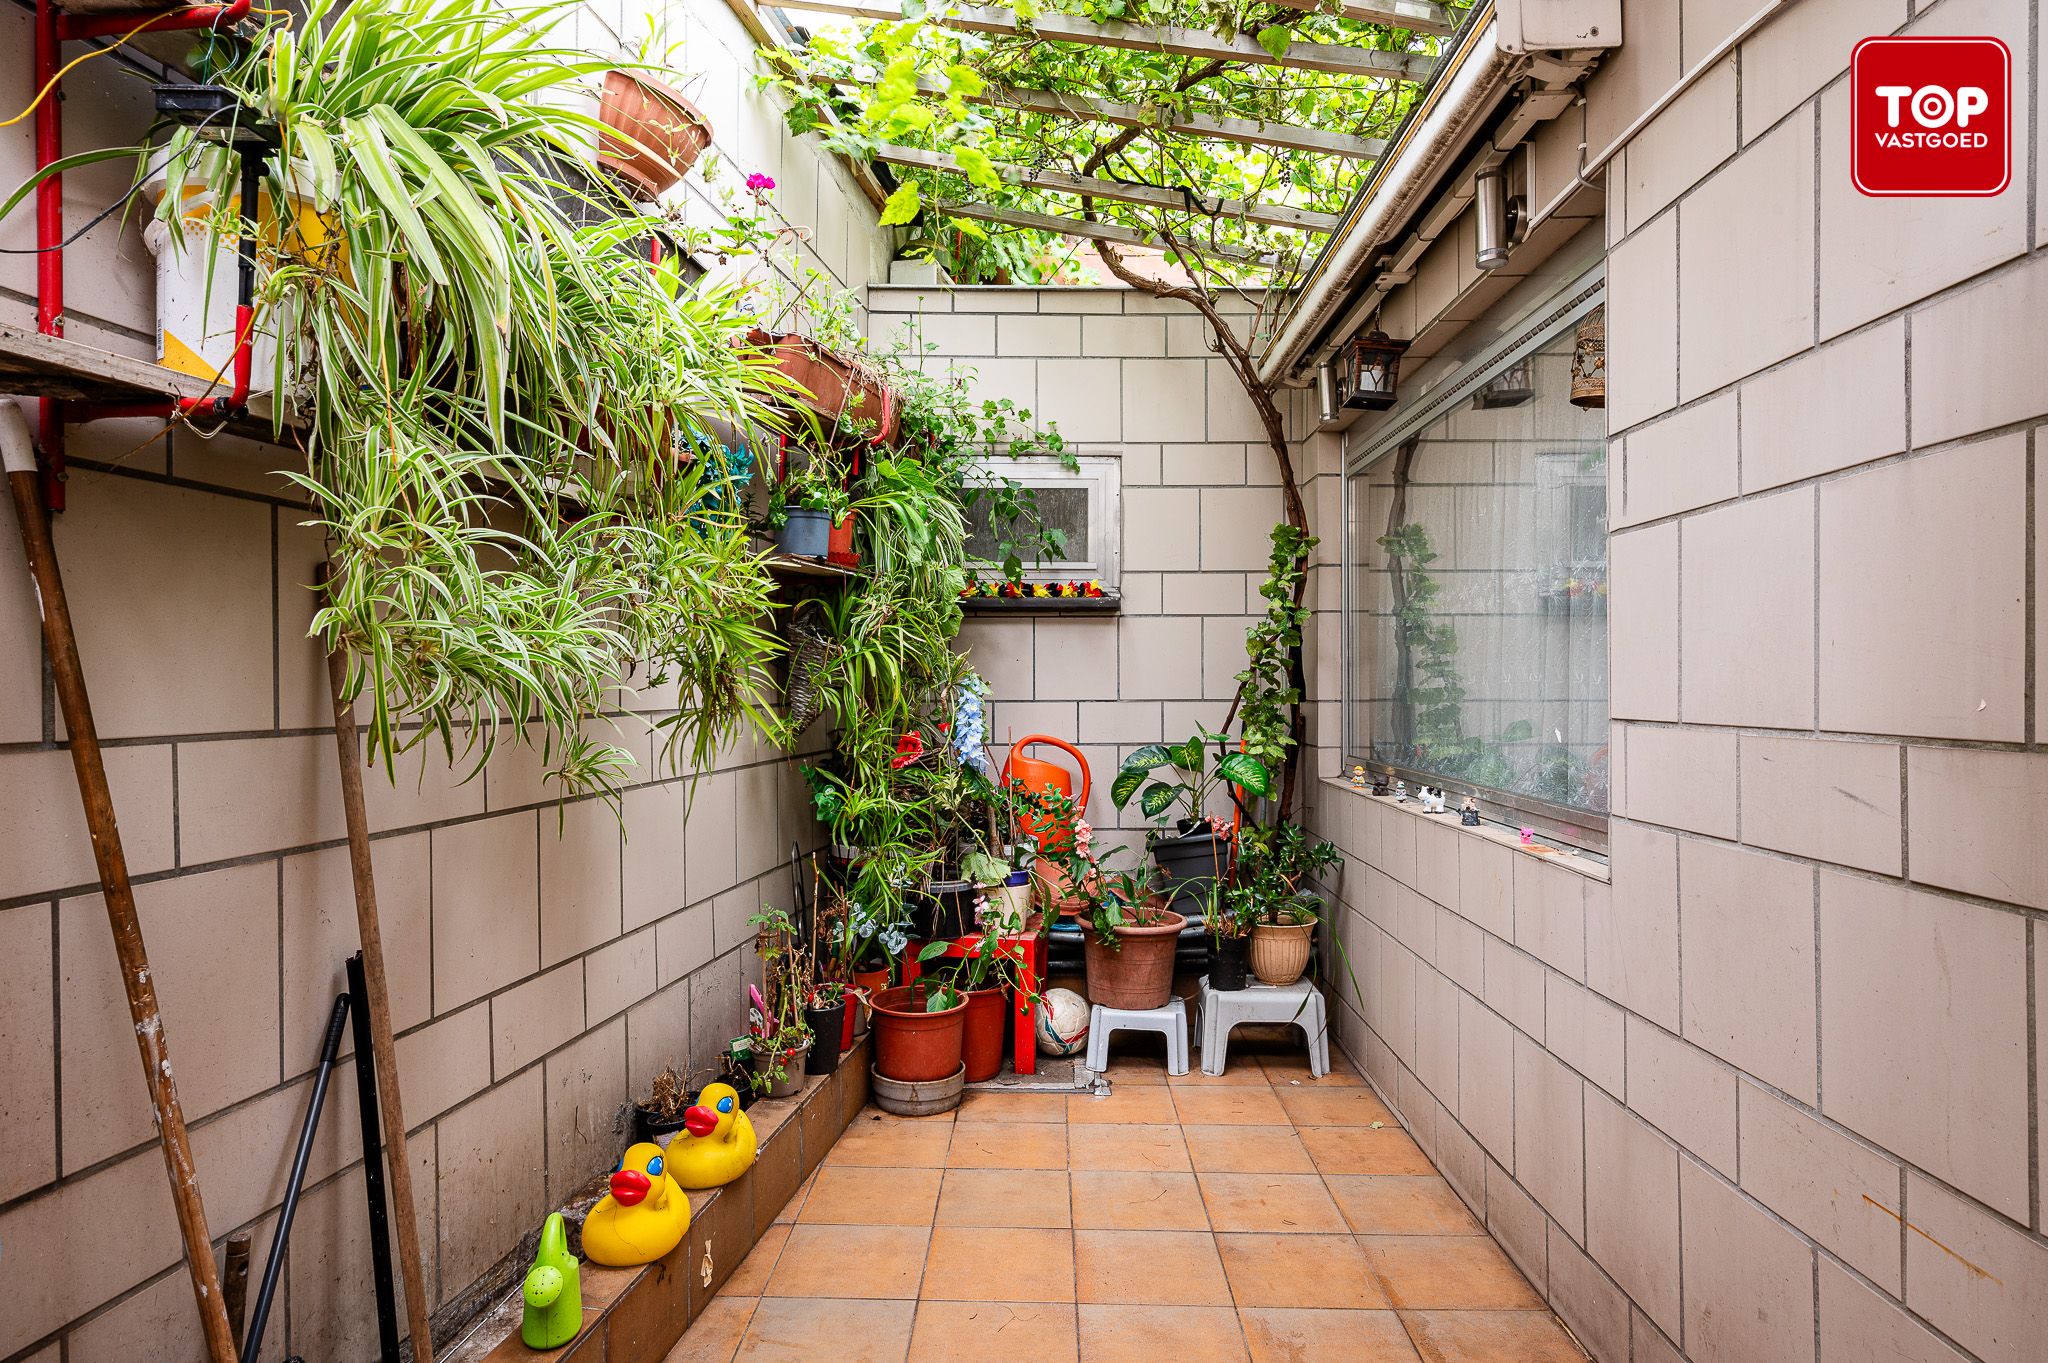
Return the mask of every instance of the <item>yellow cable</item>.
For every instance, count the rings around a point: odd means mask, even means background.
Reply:
[[[152,16],[108,46],[90,49],[61,67],[39,91],[30,105],[17,115],[0,123],[0,128],[11,127],[30,117],[56,87],[66,73],[90,58],[114,51],[144,30],[175,12],[167,10]]]

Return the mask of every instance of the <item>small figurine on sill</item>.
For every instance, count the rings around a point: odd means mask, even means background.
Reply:
[[[1376,775],[1373,779],[1370,793],[1375,796],[1384,797],[1389,794],[1389,787],[1388,778],[1384,775]]]
[[[1523,827],[1520,831],[1520,841],[1522,846],[1532,848],[1536,846],[1536,837],[1535,830],[1531,827]]]
[[[1361,765],[1354,765],[1350,779],[1352,787],[1358,789],[1364,789],[1367,784],[1365,768]]]
[[[1460,811],[1460,824],[1465,827],[1479,827],[1481,822],[1479,808],[1475,798],[1468,796],[1463,800]]]
[[[1394,791],[1394,798],[1396,803],[1408,803],[1411,796],[1405,780],[1395,782]]]
[[[1423,814],[1440,815],[1447,812],[1445,792],[1438,786],[1425,786],[1420,797]]]

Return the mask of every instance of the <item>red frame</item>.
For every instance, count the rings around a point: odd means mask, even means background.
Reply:
[[[1022,932],[1000,934],[997,947],[1018,964],[1023,989],[1015,991],[1011,1009],[1013,1066],[1016,1075],[1036,1074],[1036,1042],[1034,1020],[1034,998],[1041,993],[1041,983],[1047,974],[1050,940],[1041,915],[1028,919]],[[979,934],[949,939],[940,957],[948,959],[965,959],[979,954],[983,938]],[[920,953],[929,942],[913,939],[907,944],[901,962],[903,984],[908,984],[921,977]]]

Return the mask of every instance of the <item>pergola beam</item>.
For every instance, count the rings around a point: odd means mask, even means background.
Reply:
[[[1385,139],[1359,137],[1320,129],[1240,117],[1225,117],[1197,113],[1171,114],[1141,106],[1074,93],[992,85],[967,101],[988,107],[1130,127],[1157,127],[1166,132],[1248,145],[1267,146],[1364,161],[1376,160],[1387,149]],[[920,93],[942,98],[949,92],[936,82],[920,80]],[[871,84],[846,77],[835,79],[833,85]]]
[[[1238,218],[1267,225],[1324,233],[1334,230],[1339,220],[1335,215],[1278,205],[1222,199],[1203,205],[1199,198],[1168,187],[1125,183],[1108,179],[997,163],[995,170],[1007,182],[1057,193],[1092,197],[1185,213],[1226,218]],[[925,149],[884,144],[874,153],[876,160],[963,176],[967,173],[955,156]]]
[[[1179,27],[1096,22],[1051,12],[1026,22],[1013,10],[992,6],[964,5],[948,10],[935,10],[926,16],[929,22],[963,31],[1001,37],[1024,37],[1064,43],[1150,51],[1191,58],[1314,71],[1363,78],[1418,82],[1427,78],[1434,61],[1427,54],[1405,54],[1338,44],[1295,42],[1278,58],[1245,33],[1229,38],[1202,30]],[[886,0],[765,0],[783,9],[817,12],[881,22],[902,22],[905,16],[900,5]]]
[[[1326,14],[1359,22],[1383,25],[1428,34],[1443,35],[1455,32],[1460,16],[1445,5],[1426,0],[1375,0],[1368,2],[1349,0],[1337,5],[1329,5],[1323,0],[1269,0],[1275,4],[1300,11]]]
[[[1160,250],[1178,249],[1245,263],[1262,263],[1266,258],[1258,253],[1234,247],[1185,243],[1177,247],[1145,233],[1113,223],[1088,221],[1012,208],[1003,208],[969,202],[934,205],[935,210],[950,215],[1009,226],[1033,229],[1055,234]]]

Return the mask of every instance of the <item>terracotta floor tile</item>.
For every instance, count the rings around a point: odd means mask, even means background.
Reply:
[[[1375,1121],[1389,1127],[1397,1125],[1392,1115],[1369,1088],[1361,1087],[1318,1088],[1281,1086],[1273,1089],[1281,1106],[1295,1126],[1335,1126],[1370,1127]]]
[[[1437,1171],[1407,1132],[1391,1124],[1383,1128],[1298,1126],[1297,1134],[1322,1174],[1395,1174],[1426,1175]]]
[[[1247,1363],[1249,1358],[1235,1311],[1221,1307],[1201,1308],[1082,1305],[1079,1315],[1080,1363]]]
[[[1264,1071],[1254,1059],[1240,1059],[1234,1063],[1226,1062],[1225,1073],[1217,1076],[1206,1075],[1198,1064],[1192,1065],[1188,1074],[1180,1076],[1169,1076],[1169,1085],[1176,1087],[1269,1087],[1269,1081]]]
[[[819,1359],[831,1359],[835,1363],[900,1363],[908,1348],[916,1304],[913,1300],[851,1302],[834,1299],[763,1299],[754,1313],[734,1363],[813,1363]]]
[[[1225,1125],[1286,1127],[1289,1121],[1283,1110],[1277,1106],[1272,1091],[1264,1088],[1233,1087],[1193,1088],[1170,1088],[1178,1120],[1184,1125]]]
[[[1553,1315],[1543,1311],[1490,1311],[1456,1310],[1436,1312],[1406,1312],[1400,1313],[1423,1363],[1585,1363],[1587,1357]]]
[[[768,1227],[720,1290],[719,1297],[757,1297],[765,1286],[790,1231],[789,1225],[778,1223]]]
[[[1352,1175],[1326,1175],[1325,1181],[1351,1229],[1360,1234],[1480,1235],[1486,1233],[1442,1176]]]
[[[1192,1169],[1181,1126],[1166,1123],[1117,1125],[1085,1123],[1068,1127],[1069,1166],[1076,1170],[1187,1172]]]
[[[803,1180],[775,1216],[772,1224],[790,1224],[796,1221],[801,1208],[816,1180],[815,1172],[808,1178]]]
[[[927,1300],[1051,1302],[1075,1300],[1075,1266],[1072,1233],[1066,1230],[999,1228],[941,1227],[934,1229],[919,1296]]]
[[[664,1358],[663,1363],[730,1363],[738,1349],[756,1309],[756,1300],[749,1296],[731,1295],[729,1282],[727,1289],[706,1305],[682,1337]]]
[[[1402,1309],[1537,1309],[1542,1303],[1518,1270],[1490,1238],[1483,1236],[1361,1236],[1360,1241],[1392,1304]]]
[[[859,1123],[880,1125],[897,1124],[913,1124],[926,1125],[943,1124],[950,1125],[956,1120],[957,1109],[931,1114],[914,1116],[887,1112],[871,1103],[861,1109],[857,1119]]]
[[[893,1169],[852,1166],[829,1166],[820,1168],[798,1218],[799,1224],[889,1225],[922,1226],[931,1224],[943,1173],[938,1169]]]
[[[955,1128],[946,1161],[949,1168],[1041,1169],[1065,1169],[1068,1161],[1065,1126],[1030,1123],[975,1123]]]
[[[1145,1124],[1170,1123],[1177,1121],[1170,1090],[1162,1086],[1128,1086],[1114,1089],[1107,1097],[1076,1094],[1068,1098],[1068,1122],[1076,1124],[1086,1123]]]
[[[1332,1046],[1329,1058],[1331,1066],[1329,1073],[1319,1078],[1312,1075],[1309,1060],[1305,1052],[1282,1055],[1264,1055],[1257,1058],[1270,1083],[1277,1087],[1299,1080],[1300,1084],[1321,1087],[1355,1087],[1365,1084],[1363,1076]]]
[[[1232,1300],[1213,1236],[1206,1232],[1164,1231],[1075,1231],[1074,1236],[1078,1300],[1084,1303],[1183,1306],[1225,1306]]]
[[[1391,1310],[1290,1309],[1255,1308],[1240,1310],[1241,1323],[1250,1349],[1252,1363],[1412,1363],[1417,1357],[1402,1323]]]
[[[1176,1172],[1077,1171],[1070,1174],[1075,1227],[1094,1230],[1209,1230],[1200,1189],[1192,1173]]]
[[[953,1124],[893,1123],[869,1123],[863,1120],[849,1127],[827,1153],[825,1164],[899,1168],[940,1168],[945,1166],[947,1150],[953,1134]]]
[[[1368,1265],[1363,1249],[1351,1237],[1339,1235],[1218,1233],[1217,1244],[1234,1299],[1239,1308],[1258,1307],[1361,1309],[1385,1308],[1388,1303]]]
[[[975,1091],[966,1093],[956,1115],[956,1123],[997,1122],[1062,1123],[1066,1120],[1066,1095]]]
[[[1121,1055],[1112,1053],[1107,1074],[1113,1086],[1120,1084],[1155,1086],[1168,1083],[1164,1057]]]
[[[791,1230],[763,1293],[764,1297],[817,1297],[908,1300],[916,1297],[931,1231],[921,1227],[818,1225],[800,1224]]]
[[[1181,1128],[1193,1167],[1197,1172],[1242,1173],[1316,1173],[1316,1168],[1303,1144],[1290,1128],[1234,1125],[1192,1125]]]
[[[907,1363],[1075,1363],[1077,1356],[1077,1310],[1071,1303],[1031,1303],[926,1301],[919,1304]]]
[[[936,1220],[938,1226],[972,1226],[1065,1229],[1071,1226],[1071,1198],[1067,1173],[1061,1170],[955,1169],[947,1171],[938,1201]]]
[[[1296,1233],[1344,1233],[1348,1228],[1318,1175],[1259,1173],[1205,1173],[1197,1175],[1211,1224],[1217,1231]]]

